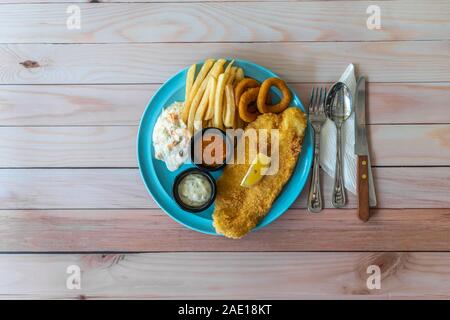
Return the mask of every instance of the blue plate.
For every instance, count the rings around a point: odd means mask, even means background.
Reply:
[[[140,124],[137,141],[137,152],[138,162],[142,178],[148,190],[157,204],[171,217],[178,222],[191,229],[208,234],[217,235],[212,224],[212,214],[214,210],[214,205],[202,212],[196,214],[187,212],[180,208],[172,197],[172,185],[176,176],[183,170],[193,166],[189,163],[183,165],[177,170],[172,172],[167,169],[163,161],[155,159],[152,141],[153,128],[162,109],[177,101],[184,101],[186,68],[164,83],[151,100],[143,114]],[[267,226],[285,212],[297,198],[304,187],[308,177],[312,161],[313,153],[311,129],[309,126],[304,139],[302,150],[294,173],[273,205],[270,211],[254,230]],[[235,65],[244,69],[245,75],[261,82],[270,77],[278,77],[274,73],[263,67],[248,61],[240,60],[235,60]],[[304,109],[299,99],[293,92],[293,100],[290,105]],[[212,172],[213,178],[218,178],[223,171]],[[278,95],[275,91],[271,94]]]

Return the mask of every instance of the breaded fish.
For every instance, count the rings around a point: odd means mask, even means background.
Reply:
[[[254,129],[279,129],[279,169],[274,175],[265,175],[261,181],[249,188],[240,186],[242,180],[248,170],[252,159],[248,159],[244,164],[227,164],[222,176],[217,180],[217,194],[213,216],[213,224],[217,232],[231,238],[240,238],[252,230],[269,211],[273,203],[293,173],[300,151],[307,124],[306,116],[300,109],[291,107],[279,114],[266,113],[261,115],[253,122],[248,125],[245,130]],[[247,158],[249,151],[248,145],[245,149]]]

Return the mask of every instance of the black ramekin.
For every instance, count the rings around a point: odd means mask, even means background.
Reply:
[[[217,191],[216,184],[215,180],[209,173],[204,171],[197,168],[191,168],[181,172],[181,173],[177,175],[174,181],[172,190],[173,196],[177,203],[183,210],[191,212],[198,212],[202,211],[206,209],[212,205],[215,199]],[[202,175],[207,178],[211,186],[211,196],[209,200],[205,204],[200,207],[193,207],[186,204],[182,201],[179,195],[178,190],[178,186],[182,179],[189,174],[198,174]]]
[[[214,127],[207,127],[197,132],[191,137],[190,152],[191,161],[193,165],[202,170],[207,171],[216,171],[222,169],[230,159],[233,154],[233,146],[230,139],[226,133],[222,130]],[[204,133],[209,130],[213,130],[217,131],[221,133],[223,137],[225,142],[226,148],[225,152],[226,152],[225,160],[223,164],[215,166],[211,166],[205,165],[202,162],[196,163],[195,154],[195,150],[194,146],[196,141],[202,138]]]

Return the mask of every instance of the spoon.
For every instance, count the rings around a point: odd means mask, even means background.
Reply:
[[[350,116],[352,112],[352,95],[350,90],[346,84],[342,82],[337,82],[331,87],[326,99],[326,108],[327,116],[335,123],[337,131],[336,152],[336,161],[335,178],[332,197],[332,205],[336,208],[340,208],[344,207],[346,203],[345,190],[343,182],[342,166],[341,141],[342,136],[341,131],[342,125]]]

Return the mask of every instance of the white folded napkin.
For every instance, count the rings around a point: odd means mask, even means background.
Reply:
[[[354,152],[355,136],[354,119],[355,115],[354,108],[351,116],[345,121],[342,127],[342,143],[343,175],[345,188],[352,193],[356,195],[356,169],[357,157]],[[323,170],[330,176],[334,178],[335,172],[336,150],[336,128],[334,122],[328,118],[321,130],[320,157],[320,164]],[[353,108],[355,107],[356,79],[355,74],[354,65],[350,64],[344,72],[339,80],[347,85],[352,93],[353,101]],[[376,196],[373,182],[372,171],[369,169],[369,201],[371,206],[376,206]]]

